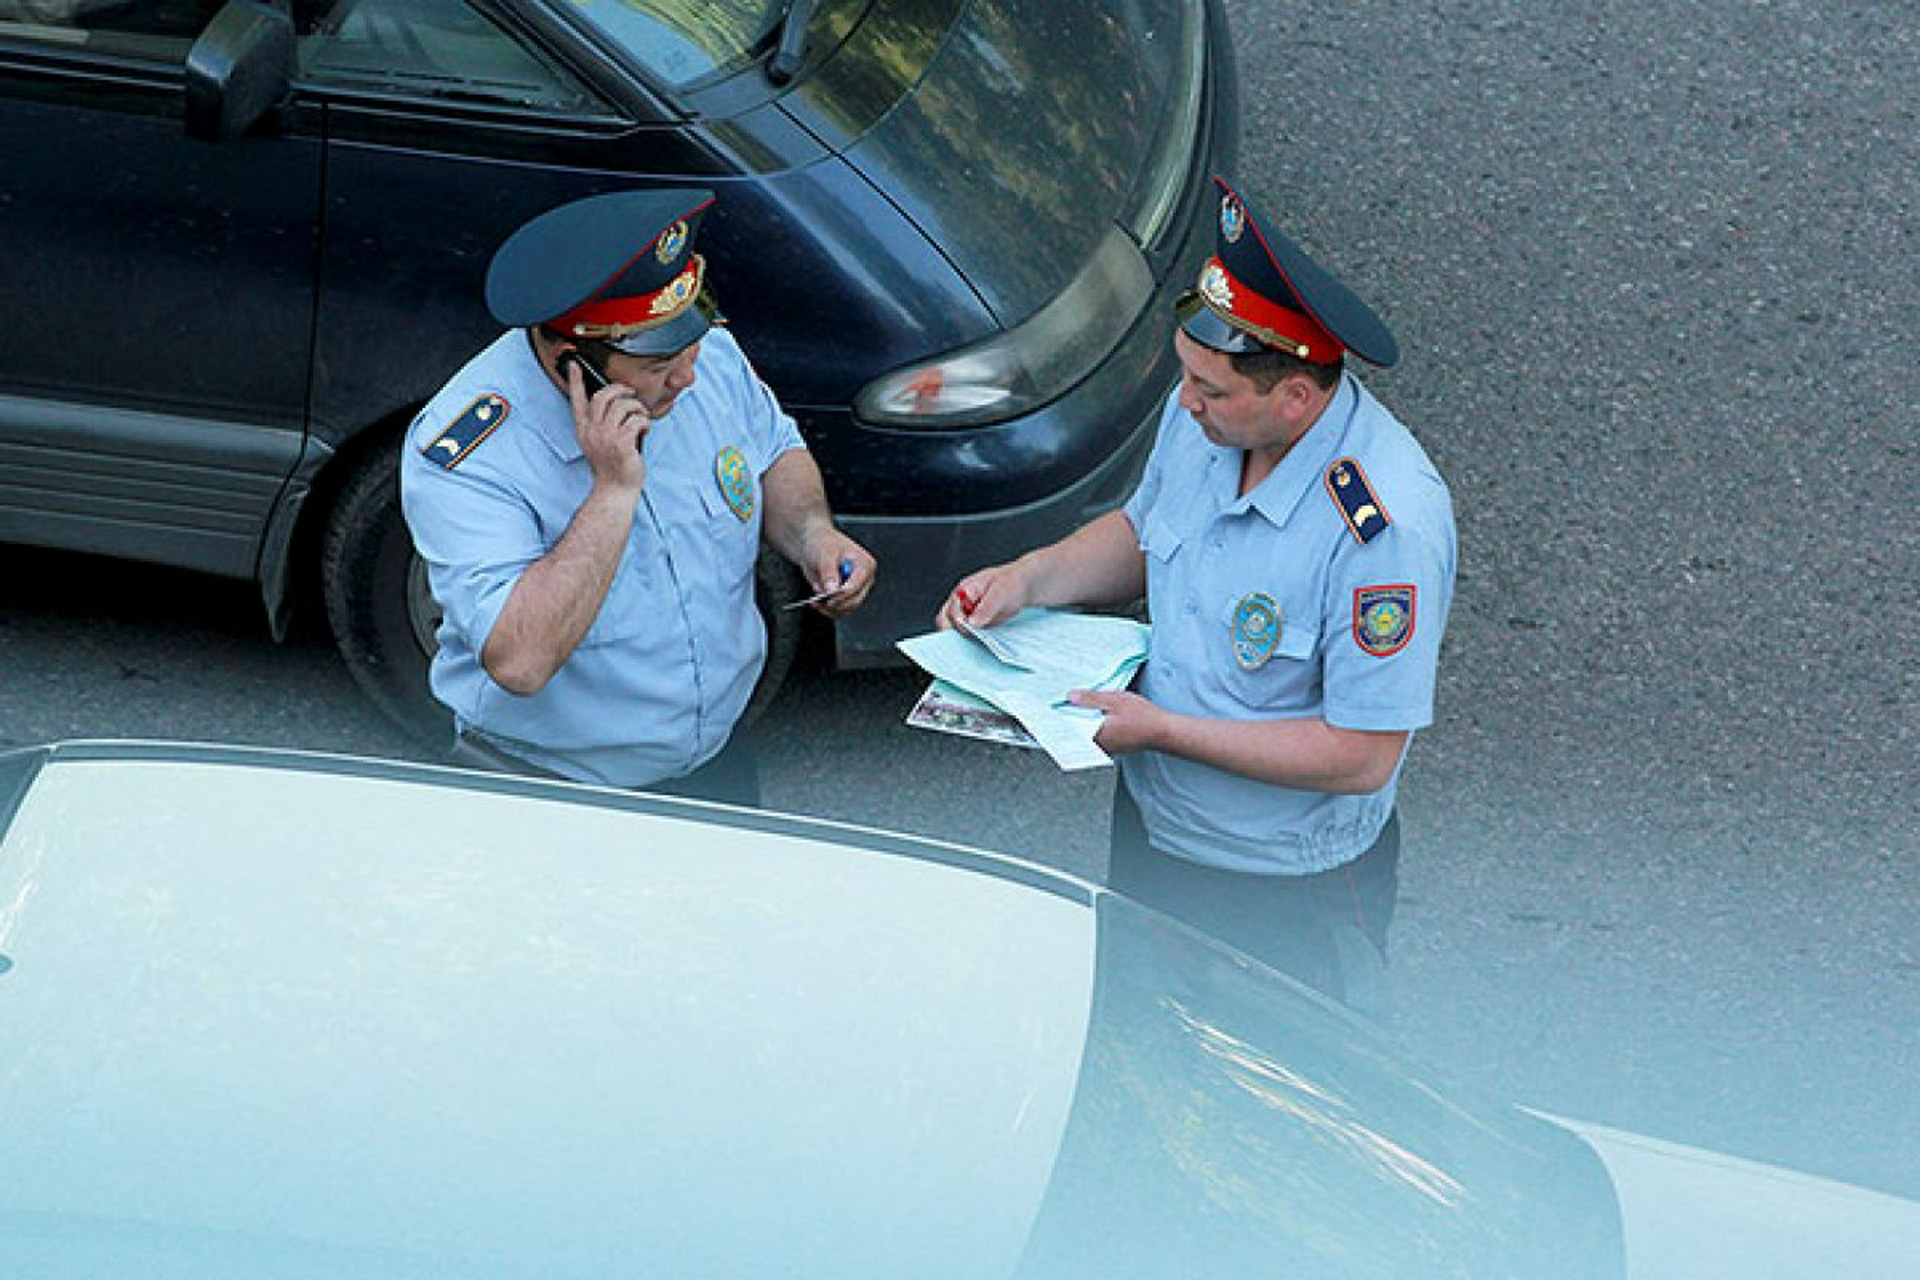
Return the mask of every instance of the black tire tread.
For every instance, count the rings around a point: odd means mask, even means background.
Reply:
[[[378,709],[401,728],[428,745],[443,747],[451,744],[452,715],[432,697],[427,676],[430,657],[415,641],[406,608],[407,576],[414,550],[399,507],[399,449],[387,446],[370,454],[342,486],[328,523],[321,551],[321,580],[331,632],[353,678]]]

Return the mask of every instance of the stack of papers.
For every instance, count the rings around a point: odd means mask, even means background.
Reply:
[[[998,626],[931,632],[897,642],[901,651],[936,678],[907,719],[908,724],[990,740],[1037,747],[1046,751],[1063,770],[1074,770],[1111,764],[1111,759],[1093,741],[1103,716],[1097,711],[1072,706],[1067,700],[1070,690],[1122,690],[1147,658],[1150,628],[1132,619],[1030,608]]]

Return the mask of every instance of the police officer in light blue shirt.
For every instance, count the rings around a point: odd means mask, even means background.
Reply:
[[[818,471],[796,428],[724,328],[693,241],[711,193],[677,190],[603,195],[560,207],[520,228],[490,264],[486,296],[495,318],[512,327],[458,372],[414,421],[402,457],[402,498],[408,524],[444,615],[430,675],[434,693],[454,714],[464,760],[618,786],[660,788],[742,803],[758,803],[757,768],[738,726],[765,658],[766,630],[753,601],[755,564],[763,538],[827,595],[815,605],[835,617],[859,606],[874,582],[874,558],[833,524]]]
[[[1146,595],[1152,628],[1151,655],[1133,692],[1075,696],[1106,714],[1097,741],[1120,759],[1109,880],[1118,889],[1188,920],[1334,996],[1364,1007],[1376,997],[1397,888],[1396,785],[1412,732],[1432,722],[1437,659],[1452,594],[1457,547],[1449,491],[1417,441],[1344,367],[1347,352],[1384,366],[1399,357],[1391,332],[1358,297],[1262,220],[1221,180],[1217,248],[1181,309],[1175,341],[1184,376],[1166,406],[1143,481],[1127,505],[1049,546],[961,581],[939,619],[991,625],[1030,605],[1118,605]]]

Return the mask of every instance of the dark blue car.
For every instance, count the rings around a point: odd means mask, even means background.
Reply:
[[[1174,380],[1170,307],[1212,242],[1208,178],[1233,166],[1237,124],[1232,56],[1219,0],[297,0],[293,4],[0,0],[0,304],[11,332],[0,348],[0,539],[147,560],[259,582],[275,634],[284,634],[300,601],[322,600],[351,669],[380,705],[415,728],[440,723],[423,678],[435,614],[398,515],[394,446],[422,401],[496,331],[481,300],[484,268],[497,243],[531,215],[592,192],[695,181],[720,195],[701,233],[717,291],[741,341],[802,426],[845,524],[884,564],[876,594],[834,637],[839,663],[889,661],[894,639],[927,626],[942,594],[961,573],[1051,538],[1124,500],[1144,460],[1159,403]],[[761,585],[775,641],[765,689],[776,684],[803,614],[771,609],[790,581],[770,571]]]

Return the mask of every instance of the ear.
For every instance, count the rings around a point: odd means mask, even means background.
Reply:
[[[1284,375],[1274,386],[1272,390],[1289,412],[1298,412],[1301,407],[1311,402],[1317,390],[1310,377],[1303,373],[1294,372]]]
[[[563,338],[537,331],[534,345],[537,358],[564,395],[568,393],[570,384],[569,373],[565,362],[570,355],[585,359],[576,344]]]
[[[1276,408],[1283,420],[1302,429],[1316,421],[1329,396],[1305,373],[1290,373],[1277,382],[1271,392],[1277,400]]]

